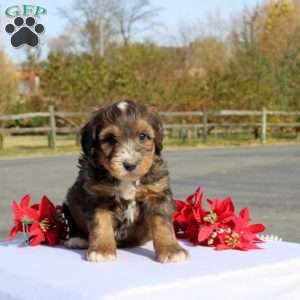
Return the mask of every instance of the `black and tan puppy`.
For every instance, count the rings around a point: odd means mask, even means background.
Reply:
[[[70,238],[65,245],[70,248],[88,248],[87,255],[87,260],[97,262],[115,260],[117,247],[131,247],[141,245],[152,238],[158,262],[178,262],[187,259],[187,253],[178,243],[174,234],[171,217],[174,209],[174,204],[169,183],[169,174],[166,164],[161,156],[162,146],[162,126],[158,114],[146,106],[130,101],[122,101],[100,109],[83,128],[81,141],[83,154],[79,161],[79,174],[75,183],[68,191],[65,207],[69,215],[71,232]]]

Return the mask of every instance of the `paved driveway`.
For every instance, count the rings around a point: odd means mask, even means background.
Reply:
[[[165,153],[165,157],[169,163],[174,194],[177,197],[181,197],[193,191],[199,184],[204,187],[206,195],[210,197],[223,197],[230,194],[234,199],[239,209],[244,206],[250,207],[254,221],[263,222],[268,226],[268,232],[279,235],[285,240],[300,242],[300,145],[292,145],[288,146],[271,146],[247,148],[237,148],[169,151]],[[67,189],[75,179],[77,171],[77,158],[73,156],[63,156],[59,157],[35,158],[8,160],[0,160],[0,238],[6,236],[6,231],[11,223],[10,205],[13,199],[18,199],[26,193],[31,193],[36,202],[42,194],[47,194],[53,201],[59,202],[63,201]]]

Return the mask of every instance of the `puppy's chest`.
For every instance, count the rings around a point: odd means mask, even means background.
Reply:
[[[116,195],[116,203],[117,203],[115,211],[116,216],[119,221],[123,223],[129,223],[127,224],[133,223],[138,216],[140,212],[140,208],[135,199],[138,183],[125,182],[121,182],[118,188],[118,191]]]
[[[135,201],[136,189],[137,191],[137,185],[132,183],[126,182],[122,182],[119,186],[118,192],[116,195],[116,206],[114,211],[115,221],[116,219],[115,233],[116,239],[119,240],[126,239],[128,231],[131,226],[138,218],[142,212],[142,204]]]

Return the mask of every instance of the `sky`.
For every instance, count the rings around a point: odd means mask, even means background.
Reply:
[[[150,0],[153,6],[161,9],[159,20],[164,26],[164,31],[171,35],[176,33],[180,24],[190,24],[194,22],[200,21],[208,15],[216,15],[216,13],[227,19],[237,15],[246,7],[250,8],[255,6],[262,0]],[[22,0],[0,0],[0,45],[5,48],[6,53],[16,62],[20,62],[24,57],[24,46],[16,49],[9,44],[10,36],[5,32],[4,27],[13,20],[5,16],[5,9],[12,5],[20,5],[25,4],[38,5],[47,9],[47,15],[41,17],[37,20],[45,26],[45,33],[41,35],[40,43],[44,56],[47,52],[47,41],[51,38],[56,36],[63,32],[66,21],[59,13],[59,8],[64,8],[71,7],[73,0]]]

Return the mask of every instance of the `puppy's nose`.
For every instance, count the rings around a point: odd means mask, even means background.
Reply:
[[[125,161],[124,163],[123,161],[123,164],[124,168],[128,171],[132,171],[136,168],[137,164]]]

